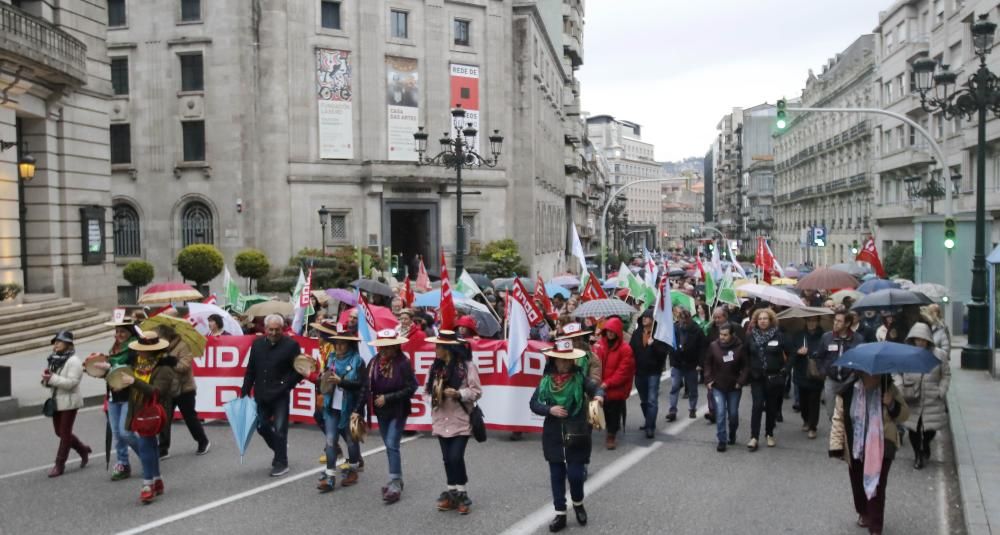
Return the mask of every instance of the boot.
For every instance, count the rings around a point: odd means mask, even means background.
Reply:
[[[156,496],[162,495],[165,490],[164,484],[162,479],[155,479],[153,486],[153,491]]]
[[[465,515],[469,514],[471,506],[471,501],[468,497],[467,492],[463,491],[457,493],[457,495],[455,499],[456,507],[460,515]]]
[[[557,513],[555,517],[550,523],[548,527],[549,531],[554,533],[563,530],[567,525],[566,513],[563,511]]]
[[[48,473],[48,478],[58,477],[64,473],[65,465],[65,461],[60,462],[58,459]]]
[[[584,526],[586,525],[588,520],[588,516],[583,504],[581,503],[578,505],[573,503],[573,507],[577,521],[578,521],[579,525]]]
[[[335,487],[335,478],[332,476],[326,476],[317,486],[317,490],[321,493],[325,493],[332,492]]]
[[[342,487],[346,487],[351,486],[357,483],[359,479],[358,471],[351,469],[343,473]]]
[[[608,433],[606,437],[605,445],[607,450],[612,450],[616,449],[617,444],[616,443],[616,438],[615,434]]]
[[[438,511],[450,511],[456,509],[456,492],[452,490],[447,490],[441,493],[437,501],[437,507]]]
[[[81,469],[86,467],[89,461],[89,456],[92,452],[92,449],[88,446],[82,445],[81,446],[77,451],[81,459],[80,466]]]

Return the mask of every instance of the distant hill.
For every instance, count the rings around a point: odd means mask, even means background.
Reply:
[[[681,175],[685,172],[693,172],[698,174],[702,174],[704,167],[704,156],[696,156],[694,157],[689,157],[679,161],[667,162],[662,162],[661,166],[668,175],[673,176]]]

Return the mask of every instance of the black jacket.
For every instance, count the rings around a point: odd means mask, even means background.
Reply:
[[[292,390],[302,378],[293,368],[293,360],[302,353],[299,344],[289,337],[283,336],[276,344],[272,344],[267,337],[260,337],[253,342],[242,388],[242,395],[247,397],[253,389],[255,399],[259,402],[267,403],[276,399]]]
[[[852,348],[864,343],[863,336],[855,332],[849,331],[848,337],[842,338],[831,331],[823,334],[819,346],[816,357],[818,362],[819,371],[828,377],[838,381],[846,380],[849,373],[845,370],[832,366],[832,363],[845,352]]]
[[[818,328],[811,332],[805,330],[798,332],[787,338],[786,353],[791,364],[793,382],[801,388],[814,389],[822,389],[824,385],[823,379],[812,379],[808,377],[808,367],[810,359],[816,360],[817,368],[821,366],[817,358],[823,334],[822,329]],[[806,355],[801,355],[797,352],[804,346],[808,349]]]
[[[589,441],[584,445],[578,447],[564,448],[563,443],[562,433],[564,422],[568,425],[584,425],[589,430],[591,426],[587,423],[588,409],[586,403],[577,413],[566,418],[559,418],[550,414],[551,406],[538,401],[539,391],[537,386],[529,402],[530,410],[540,416],[544,416],[542,436],[543,455],[547,462],[566,462],[587,464],[590,460],[591,446]],[[605,393],[596,383],[585,376],[583,386],[587,399],[591,399],[596,396],[604,397]]]
[[[643,330],[641,325],[633,331],[630,342],[635,362],[635,372],[637,376],[649,376],[658,375],[663,372],[670,350],[669,346],[662,342],[657,340],[652,340],[649,346],[643,346]]]
[[[747,354],[749,355],[751,380],[763,380],[766,375],[774,375],[787,372],[787,364],[785,360],[785,343],[781,332],[775,328],[774,334],[767,340],[763,346],[758,346],[755,342],[752,332],[747,334],[746,341]]]
[[[670,366],[676,368],[683,370],[692,370],[701,365],[702,358],[707,345],[705,336],[702,330],[692,320],[686,328],[679,323],[675,323],[676,342],[678,347],[670,355]]]

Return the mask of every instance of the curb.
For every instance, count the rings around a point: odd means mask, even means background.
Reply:
[[[8,421],[42,415],[42,404],[35,405],[23,406],[18,405],[16,409],[9,415],[0,416],[0,422]],[[100,395],[89,396],[83,398],[84,407],[102,406],[105,395]]]
[[[965,531],[968,535],[991,535],[990,527],[986,513],[978,474],[974,463],[961,405],[958,400],[953,387],[948,393],[948,406],[949,422],[959,483]]]

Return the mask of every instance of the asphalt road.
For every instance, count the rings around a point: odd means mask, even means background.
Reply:
[[[491,433],[486,444],[470,443],[467,453],[473,511],[467,517],[435,511],[435,502],[445,483],[437,440],[423,433],[408,439],[402,448],[405,489],[401,502],[385,507],[378,491],[386,479],[386,462],[376,433],[363,446],[367,465],[358,485],[321,496],[314,489],[323,439],[316,427],[293,424],[288,441],[292,473],[276,480],[268,477],[270,450],[255,436],[245,464],[241,466],[228,425],[217,421],[206,426],[214,447],[206,457],[194,456],[195,446],[182,422],[174,424],[172,456],[161,464],[167,492],[148,507],[138,504],[140,477],[113,483],[104,469],[104,414],[91,408],[79,414],[75,431],[98,454],[87,468],[80,470],[75,456],[62,478],[46,478],[56,445],[49,420],[41,418],[0,423],[0,534],[149,532],[187,535],[198,533],[334,532],[339,533],[425,533],[460,530],[472,533],[545,532],[552,513],[547,470],[537,435],[526,435],[522,442],[510,442],[506,433]],[[845,464],[826,457],[827,423],[821,423],[820,438],[811,441],[799,430],[801,422],[788,401],[776,434],[779,446],[749,453],[743,445],[748,438],[750,398],[744,392],[738,445],[725,453],[715,452],[715,428],[701,419],[663,423],[656,439],[648,440],[637,430],[639,410],[635,396],[630,402],[628,431],[615,452],[603,449],[603,436],[596,433],[586,499],[592,533],[799,533],[832,534],[858,533]],[[933,460],[924,471],[912,470],[912,450],[903,448],[892,468],[887,493],[886,533],[936,534],[963,533],[953,458],[946,440],[936,440]],[[569,532],[582,532],[571,517]],[[661,413],[665,413],[666,396],[661,392]]]

